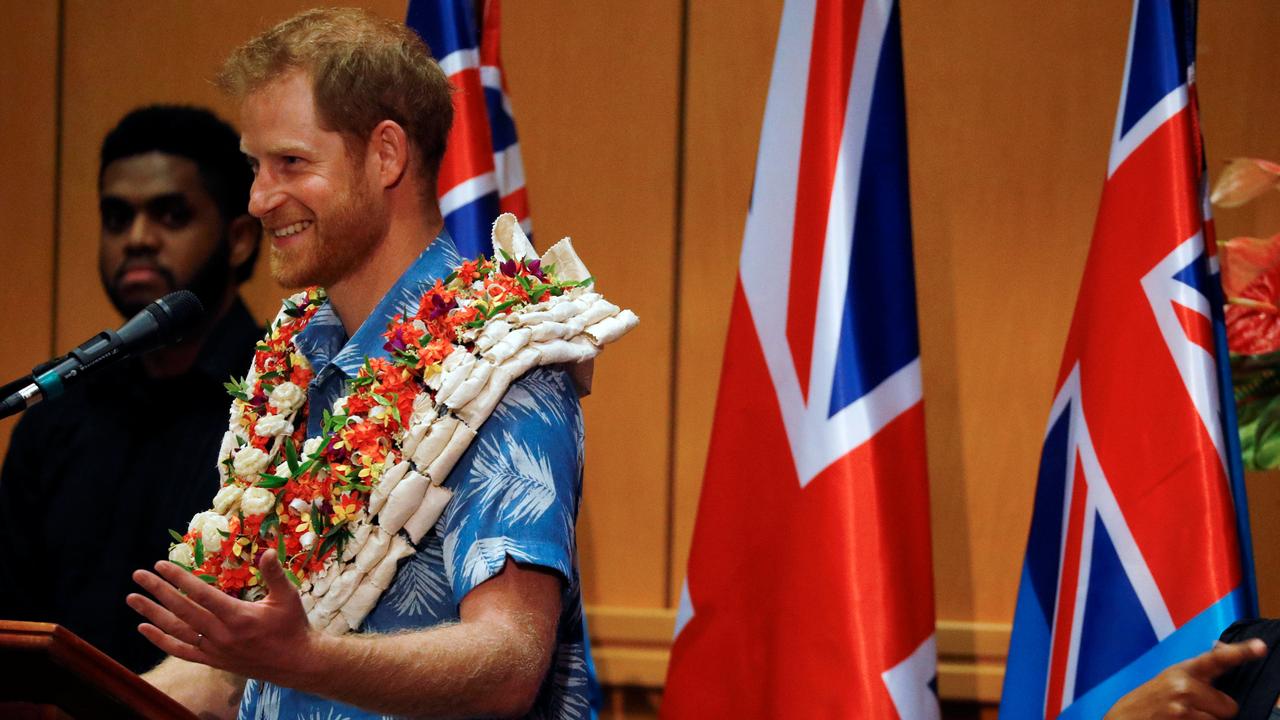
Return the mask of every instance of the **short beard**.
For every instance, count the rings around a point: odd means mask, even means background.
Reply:
[[[292,259],[271,244],[270,265],[272,278],[284,288],[297,288],[307,286],[331,287],[363,268],[390,226],[385,213],[365,186],[354,181],[351,192],[346,193],[338,201],[330,214],[316,217],[312,248],[297,248],[302,251]]]

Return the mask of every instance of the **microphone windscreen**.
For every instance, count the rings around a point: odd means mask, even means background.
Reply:
[[[131,354],[141,353],[180,341],[185,333],[196,325],[204,312],[202,304],[193,293],[187,290],[181,290],[167,295],[146,306],[116,332],[124,349]]]
[[[178,341],[185,332],[199,322],[204,313],[203,305],[194,293],[188,290],[179,290],[157,300],[147,307],[157,321],[162,341],[166,343]]]

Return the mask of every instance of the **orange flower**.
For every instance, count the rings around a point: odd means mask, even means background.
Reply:
[[[464,285],[470,285],[479,275],[476,262],[468,260],[463,262],[457,271],[457,279]]]

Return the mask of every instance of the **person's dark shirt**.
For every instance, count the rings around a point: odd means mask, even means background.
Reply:
[[[193,514],[209,508],[219,485],[215,459],[228,419],[229,397],[222,383],[245,374],[261,332],[239,299],[208,336],[195,366],[181,377],[149,378],[138,361],[127,361],[68,388],[63,397],[34,406],[16,424],[0,478],[0,618],[60,623],[137,673],[155,665],[164,655],[136,631],[141,618],[125,604],[125,596],[136,589],[130,573],[166,557],[172,528],[183,534]]]

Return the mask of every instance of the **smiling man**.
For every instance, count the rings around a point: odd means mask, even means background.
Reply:
[[[135,617],[121,600],[131,585],[130,571],[165,551],[167,528],[181,528],[219,486],[214,461],[226,418],[224,382],[232,373],[242,373],[259,330],[236,294],[239,284],[250,276],[259,243],[259,224],[245,212],[252,177],[239,152],[237,132],[206,110],[156,105],[131,112],[107,135],[101,150],[99,268],[103,286],[115,309],[128,318],[154,299],[180,288],[193,291],[208,310],[204,324],[181,344],[121,364],[70,387],[65,396],[30,409],[16,427],[0,480],[0,544],[23,551],[2,554],[0,567],[0,617],[61,623],[138,672],[152,666],[163,655],[137,635]]]
[[[419,539],[357,631],[337,636],[311,628],[301,600],[270,549],[257,562],[269,594],[251,603],[223,594],[170,561],[134,575],[149,596],[130,594],[128,603],[146,618],[140,632],[172,656],[145,678],[201,715],[251,718],[427,716],[589,717],[587,672],[574,532],[581,487],[582,419],[574,384],[563,367],[535,368],[515,382],[442,483],[453,495],[440,520]],[[308,436],[320,436],[323,410],[333,408],[365,362],[390,358],[383,335],[391,317],[414,310],[420,297],[462,261],[442,225],[435,183],[452,117],[449,83],[418,37],[403,25],[354,10],[316,10],[283,22],[235,51],[224,67],[220,82],[240,103],[243,149],[256,173],[249,208],[262,221],[270,246],[272,273],[283,285],[324,285],[328,297],[292,340],[315,374],[306,390]],[[315,506],[304,503],[289,520],[311,526]]]

